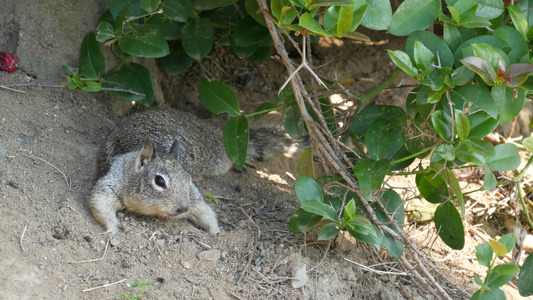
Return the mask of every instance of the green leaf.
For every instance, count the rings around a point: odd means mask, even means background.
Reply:
[[[520,157],[518,152],[518,148],[513,144],[502,144],[495,146],[495,156],[487,157],[486,160],[487,164],[491,169],[502,172],[516,169],[520,164]]]
[[[181,41],[174,41],[170,43],[171,54],[157,60],[160,67],[167,73],[171,75],[177,75],[185,71],[189,67],[191,66],[194,61],[194,59],[189,56],[184,50],[182,46]]]
[[[296,212],[297,216],[292,217],[289,223],[289,227],[292,232],[297,232],[306,233],[310,231],[322,220],[321,216],[311,213],[305,211],[300,209]]]
[[[295,139],[299,139],[302,137],[304,130],[304,124],[298,105],[292,105],[284,109],[282,113],[282,118],[284,127],[289,135],[290,136]]]
[[[98,83],[96,82],[86,82],[86,83],[83,89],[86,92],[98,92],[102,90],[102,86]]]
[[[206,198],[210,199],[213,203],[218,204],[219,201],[218,200],[215,196],[208,192],[204,191],[203,193]]]
[[[329,37],[332,35],[325,31],[325,30],[312,15],[308,12],[306,12],[300,16],[299,22],[299,26],[305,28],[311,32],[315,34],[321,35],[322,36]]]
[[[496,73],[494,69],[489,62],[482,58],[474,56],[469,56],[462,59],[461,62],[464,66],[479,75],[487,84],[491,86],[495,84],[496,78]]]
[[[451,94],[452,101],[455,103],[467,102],[471,102],[479,108],[485,111],[493,117],[496,118],[498,115],[498,110],[494,100],[488,88],[483,85],[478,85],[472,84],[455,88]]]
[[[398,118],[401,120],[405,120],[405,114],[404,110],[399,107],[395,106],[387,105],[372,105],[365,108],[358,114],[352,118],[352,125],[351,127],[354,131],[356,135],[361,136],[366,132],[373,122],[379,119],[394,120]]]
[[[471,299],[488,300],[506,300],[506,296],[504,292],[500,289],[498,289],[484,290],[482,294],[481,293],[481,289],[477,291],[472,295]]]
[[[366,27],[375,30],[385,30],[389,28],[391,22],[392,16],[392,10],[391,5],[389,0],[367,0],[369,5],[365,13],[361,24]]]
[[[401,229],[403,227],[405,216],[405,211],[401,197],[393,190],[387,189],[382,195],[379,200],[387,212]],[[401,242],[397,240],[388,233],[385,233],[383,237],[383,243],[391,255],[396,258],[400,258],[403,253],[405,246]],[[371,205],[377,217],[379,222],[386,223],[390,223],[389,219],[385,213],[376,202]],[[385,226],[387,226],[396,232],[398,232],[391,223]]]
[[[513,24],[523,37],[526,42],[528,39],[528,22],[525,15],[524,14],[519,8],[513,5],[509,5],[507,8]]]
[[[508,252],[506,246],[499,242],[491,239],[489,239],[489,245],[491,249],[496,255],[497,256],[505,256]]]
[[[392,17],[389,32],[394,35],[403,36],[408,35],[418,30],[423,30],[430,26],[437,19],[440,9],[440,0],[407,0],[402,2]]]
[[[524,56],[529,54],[529,49],[526,41],[522,37],[520,33],[514,28],[509,26],[501,26],[494,31],[493,36],[507,42],[510,47],[511,51],[507,53],[511,64],[519,63]],[[523,2],[527,4],[527,1]]]
[[[314,167],[313,152],[313,148],[310,148],[306,150],[300,155],[297,165],[298,176],[307,176],[311,178],[316,178]]]
[[[476,73],[468,69],[464,66],[460,66],[460,67],[456,69],[454,73],[452,75],[452,83],[457,86],[463,86],[469,84],[472,80]]]
[[[309,177],[305,176],[299,176],[295,183],[295,190],[298,200],[302,203],[306,201],[315,199],[321,202],[325,201],[324,200],[322,190],[319,184],[313,179]]]
[[[161,1],[162,0],[141,0],[139,1],[141,6],[146,12],[151,13],[155,12],[159,5]]]
[[[499,265],[498,265],[492,269],[492,272],[488,274],[484,282],[493,290],[498,288],[509,282],[515,274],[521,270],[517,266],[509,263],[504,263]]]
[[[444,41],[452,52],[462,43],[462,38],[457,27],[447,23],[444,23],[443,33],[443,37]]]
[[[207,79],[203,79],[200,83],[198,88],[200,97],[203,103],[209,111],[213,113],[213,114],[228,113],[228,116],[235,117],[240,115],[240,109],[238,101],[234,93],[230,87],[224,83],[218,80],[213,81],[209,82]]]
[[[328,223],[323,226],[318,235],[317,240],[328,240],[332,239],[338,235],[340,231],[336,223]]]
[[[190,1],[186,0],[185,1],[181,0],[165,0],[162,7],[163,11],[163,15],[171,20],[183,23],[187,22],[188,18],[196,15]]]
[[[497,0],[476,0],[477,4],[478,2],[478,7],[476,11],[476,16],[482,17],[487,19],[490,20],[494,19],[498,17],[504,12],[504,8],[503,1]]]
[[[212,10],[216,8],[223,7],[234,4],[238,0],[219,0],[215,1],[211,0],[191,0],[193,6],[196,11],[201,11]]]
[[[414,44],[413,57],[417,68],[425,73],[425,76],[429,77],[434,70],[434,68],[432,65],[434,60],[434,56],[432,52],[419,41],[415,41]]]
[[[86,78],[99,78],[105,71],[105,59],[101,51],[95,35],[93,32],[90,32],[85,35],[80,48],[79,67],[79,73]]]
[[[97,33],[96,40],[99,42],[103,43],[114,38],[115,38],[114,29],[113,25],[108,22],[104,21],[100,23],[99,23],[97,27]]]
[[[232,38],[236,39],[235,40],[235,44],[240,47],[247,47],[258,43],[265,38],[269,36],[269,33],[267,28],[257,23],[252,17],[248,16],[238,25],[233,34]]]
[[[353,6],[342,6],[340,9],[339,13],[339,17],[337,23],[337,35],[341,37],[343,33],[351,31],[350,28],[352,27],[352,23],[354,18]]]
[[[461,140],[465,140],[468,136],[470,131],[470,126],[468,118],[466,114],[461,110],[454,109],[455,115],[455,129],[458,135]]]
[[[462,27],[467,28],[482,28],[487,27],[491,25],[490,21],[482,17],[476,16],[472,16],[465,18],[460,24]]]
[[[435,171],[431,171],[427,174],[416,174],[416,184],[420,193],[428,202],[437,204],[445,201],[449,199],[449,194],[448,187],[445,181],[441,177],[437,175]]]
[[[316,214],[321,216],[325,219],[330,220],[335,222],[339,222],[337,214],[335,210],[330,206],[315,199],[311,199],[313,200],[309,200],[301,202],[301,209],[302,209],[308,212]]]
[[[246,116],[241,115],[228,121],[224,129],[223,134],[223,138],[225,149],[229,159],[234,162],[236,167],[239,168],[243,166],[246,161],[246,159],[248,148],[249,133],[248,122]]]
[[[310,2],[309,8],[310,7],[311,8],[325,6],[353,6],[356,2],[356,0],[318,0]]]
[[[168,41],[172,41],[181,39],[181,28],[184,23],[177,22],[170,19],[160,14],[156,14],[158,15],[154,15],[145,21],[144,26],[148,26],[154,30],[156,29],[160,31],[164,38]],[[172,50],[171,53],[172,55]]]
[[[482,35],[470,39],[462,43],[455,51],[454,56],[455,66],[457,67],[461,66],[460,60],[465,57],[474,55],[471,46],[474,43],[481,43],[490,45],[497,49],[506,50],[503,52],[507,52],[512,49],[510,49],[509,44],[505,41],[499,38],[493,36],[487,35]]]
[[[436,132],[443,140],[447,141],[451,141],[452,139],[452,120],[451,116],[446,113],[446,112],[442,110],[438,110],[431,114],[431,120],[434,128]]]
[[[274,110],[278,109],[278,106],[275,104],[271,102],[262,102],[256,109],[254,119],[256,121],[258,120],[265,115]]]
[[[518,287],[520,295],[524,297],[528,296],[533,295],[533,255],[529,254],[523,264],[518,277]]]
[[[443,159],[447,161],[451,161],[455,160],[455,156],[454,147],[450,144],[441,144],[435,148],[434,154],[436,154],[443,158]]]
[[[118,44],[119,48],[125,53],[135,56],[153,58],[158,58],[166,56],[170,53],[168,43],[158,29],[154,30],[145,30],[147,31],[139,30],[133,35],[128,35],[119,37]]]
[[[459,213],[451,201],[446,201],[437,207],[435,214],[434,222],[439,235],[443,242],[451,248],[457,250],[461,250],[464,246],[465,240],[464,233],[464,229],[461,217]]]
[[[480,244],[475,247],[476,251],[476,257],[479,263],[484,266],[488,268],[490,268],[494,253],[491,249],[491,248],[488,242],[483,242],[485,243]]]
[[[403,71],[409,75],[413,77],[417,77],[418,75],[418,71],[415,67],[411,61],[410,57],[404,52],[400,50],[386,50],[394,64],[400,68]]]
[[[348,222],[352,221],[355,215],[356,211],[356,207],[354,199],[352,199],[345,205],[343,214],[345,223],[346,222]]]
[[[484,157],[489,157],[495,155],[495,149],[492,143],[491,142],[482,140],[478,138],[470,138],[464,141],[464,142],[466,146],[474,152]]]
[[[144,94],[144,96],[134,94],[129,92],[121,91],[105,91],[107,93],[119,96],[131,101],[135,101],[144,106],[150,106],[153,101],[153,88],[151,84],[150,74],[148,70],[141,65],[132,63],[128,64],[125,64],[105,75],[100,82],[103,88],[115,88],[132,91],[137,93]]]
[[[402,134],[406,147],[410,153],[414,154],[426,149],[434,147],[439,141],[433,128],[432,124],[424,117],[419,114],[417,114],[414,120],[410,118],[403,127],[402,125]],[[423,153],[417,158],[422,158],[428,155],[428,153]]]
[[[374,121],[365,134],[365,144],[369,154],[373,159],[378,160],[391,157],[400,149],[403,144],[403,140],[401,134],[401,127],[391,121],[384,119],[380,119],[375,121]]]
[[[377,161],[367,158],[363,158],[357,162],[354,166],[354,176],[357,178],[361,192],[373,190],[377,190],[381,189],[382,184],[390,166],[390,161],[386,159]],[[374,193],[363,193],[363,197],[369,201],[373,200]]]
[[[417,41],[422,44],[433,53],[434,57],[433,64],[435,65],[439,65],[442,67],[452,67],[454,62],[454,57],[451,51],[447,45],[439,37],[434,34],[427,31],[420,30],[412,33],[406,40],[405,50],[408,55],[413,58],[414,56],[414,46]]]
[[[514,99],[515,93],[514,89],[507,87],[494,87],[491,91],[492,98],[496,100],[496,106],[498,107],[500,124],[504,124],[512,120],[519,114],[523,107],[525,103],[525,97],[526,95],[524,89],[518,89],[516,96]]]
[[[193,58],[197,60],[203,59],[210,51],[212,47],[214,38],[214,28],[210,20],[205,18],[201,18],[189,21],[182,27],[181,32],[182,41],[183,47],[186,53]]]
[[[488,291],[491,291],[491,288],[483,283],[480,278],[476,275],[475,275],[474,279],[475,283],[482,287],[484,289]],[[478,298],[471,298],[474,299],[480,299]]]
[[[514,87],[518,87],[522,85],[533,72],[533,64],[523,63],[516,63],[518,64],[513,64],[511,65],[507,68],[504,76],[509,77],[511,80],[511,84],[509,84],[509,86]]]
[[[373,234],[365,234],[358,232],[360,231],[353,230],[351,226],[347,226],[346,229],[350,234],[352,236],[357,240],[361,242],[363,242],[373,246],[377,248],[375,249],[381,250],[382,245],[384,237],[383,236],[381,232],[377,227],[376,225],[372,225]],[[401,252],[400,255],[401,257]]]
[[[495,176],[492,172],[488,166],[484,166],[484,179],[482,189],[486,190],[490,190],[496,188],[497,184],[497,181]]]
[[[485,166],[486,162],[485,158],[484,156],[468,147],[465,142],[462,142],[455,150],[456,156],[458,159],[464,162],[469,162],[474,164],[478,166]]]
[[[498,70],[500,60],[506,66],[508,66],[510,63],[508,56],[501,50],[494,47],[490,45],[481,43],[472,43],[471,47],[475,56],[480,57],[486,60],[491,65],[494,70]],[[466,47],[465,52],[467,48]]]
[[[483,138],[493,131],[497,126],[499,124],[498,120],[490,116],[487,112],[479,110],[474,113],[471,113],[468,117],[470,124],[471,128],[470,132],[469,137]]]
[[[296,17],[297,11],[296,13],[296,9],[292,6],[284,6],[281,10],[279,20],[280,24],[284,25],[288,25],[292,24],[292,23]]]
[[[507,253],[510,253],[513,249],[515,245],[515,237],[513,233],[508,233],[504,235],[497,241],[502,244],[506,247],[507,251]]]
[[[522,145],[531,153],[533,153],[533,137],[527,137],[522,141]]]
[[[248,14],[258,23],[266,27],[266,23],[262,13],[260,12],[260,8],[256,0],[245,0],[245,8]]]

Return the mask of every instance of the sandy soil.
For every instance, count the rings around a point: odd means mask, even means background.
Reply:
[[[100,146],[120,119],[116,107],[117,99],[99,94],[86,94],[61,88],[35,87],[39,85],[58,85],[62,79],[61,64],[76,66],[78,49],[84,34],[95,26],[98,17],[105,9],[105,0],[87,4],[83,1],[66,2],[0,1],[3,19],[0,23],[0,50],[15,53],[21,58],[20,67],[28,72],[0,73],[0,84],[27,84],[34,87],[16,87],[17,91],[0,89],[0,265],[4,285],[0,299],[117,299],[123,292],[132,297],[139,289],[127,289],[128,285],[138,281],[151,284],[142,288],[147,299],[434,299],[414,284],[409,276],[381,275],[366,271],[345,259],[368,265],[388,259],[383,253],[378,256],[366,246],[340,238],[321,264],[325,244],[308,239],[304,245],[304,236],[288,232],[288,221],[298,206],[293,191],[295,159],[282,157],[199,183],[200,187],[219,197],[220,202],[216,207],[223,233],[213,238],[185,221],[165,221],[118,213],[125,230],[109,241],[87,210],[86,199],[96,178],[96,160]],[[354,77],[355,83],[350,88],[361,91],[373,87],[394,69],[383,49],[401,49],[403,40],[381,35],[372,37],[376,43],[366,45],[349,41],[326,41],[313,49],[320,74],[332,78]],[[285,76],[281,63],[275,59],[267,63],[249,63],[236,58],[223,48],[219,48],[203,62],[205,70],[216,70],[207,75],[223,80],[231,85],[246,109],[251,109],[264,101],[272,101]],[[203,115],[198,101],[197,84],[206,75],[197,64],[183,75],[174,77],[159,74],[165,101],[179,108],[196,111]],[[379,103],[400,104],[406,91],[390,89],[374,100]],[[308,281],[302,288],[292,288],[293,269],[306,265]],[[455,272],[464,287],[473,281],[473,273]],[[206,250],[216,250],[214,260],[201,257]]]

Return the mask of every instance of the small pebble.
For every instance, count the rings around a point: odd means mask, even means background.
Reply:
[[[23,146],[27,145],[29,142],[29,138],[23,134],[17,134],[15,137],[15,141],[19,142],[20,145]]]
[[[115,238],[111,238],[110,242],[111,246],[115,247],[115,246],[119,245],[119,240],[118,240]]]
[[[84,236],[84,238],[88,243],[89,241],[89,243],[93,241],[92,237],[90,236]]]
[[[162,277],[156,277],[156,281],[162,283],[166,282],[164,281],[166,280]]]
[[[191,268],[191,264],[187,261],[182,260],[181,263],[182,267],[185,269],[189,269]]]
[[[124,260],[121,265],[122,268],[130,268],[131,266],[127,260]]]
[[[157,244],[160,248],[164,246],[165,244],[165,239],[158,239],[156,242]]]
[[[209,250],[203,251],[197,254],[197,256],[200,260],[209,261],[216,261],[220,259],[221,255],[221,251],[217,249],[211,249],[213,250]]]
[[[294,288],[298,288],[302,287],[307,283],[308,279],[308,277],[306,273],[306,265],[304,264],[300,266],[292,269],[292,287]]]

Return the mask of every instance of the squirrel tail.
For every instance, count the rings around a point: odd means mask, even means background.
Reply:
[[[307,148],[312,147],[310,140],[308,135],[304,135],[301,139],[297,140],[293,139],[281,128],[251,128],[249,135],[248,160],[256,160],[261,161],[282,154],[290,156],[302,151]]]

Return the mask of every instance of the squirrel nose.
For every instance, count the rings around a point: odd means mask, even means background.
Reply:
[[[183,206],[179,208],[178,208],[177,212],[180,214],[186,213],[188,210],[188,205],[185,205]]]

